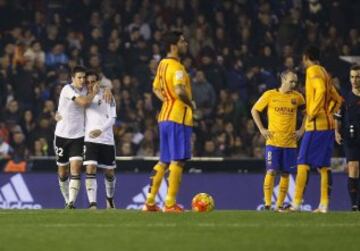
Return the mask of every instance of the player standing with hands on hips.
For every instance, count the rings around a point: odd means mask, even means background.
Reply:
[[[256,124],[261,134],[266,140],[266,151],[265,158],[267,171],[265,177],[263,186],[264,194],[265,210],[270,210],[275,179],[277,173],[280,173],[281,176],[279,184],[279,195],[277,199],[275,210],[283,209],[283,204],[287,194],[289,185],[289,174],[295,172],[297,157],[297,142],[304,133],[304,122],[298,130],[296,129],[298,109],[303,110],[305,102],[304,97],[294,89],[298,80],[296,73],[292,71],[286,71],[280,74],[281,81],[281,85],[278,89],[268,90],[262,95],[252,108],[251,113]],[[268,128],[265,128],[260,117],[260,113],[267,107]]]

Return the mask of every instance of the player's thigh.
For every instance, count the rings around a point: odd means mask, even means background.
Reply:
[[[61,137],[55,136],[54,141],[54,150],[56,157],[56,161],[58,166],[67,166],[69,163],[69,151],[68,147],[69,143],[69,139],[66,139]]]
[[[93,165],[97,166],[98,165],[99,153],[99,144],[98,144],[91,142],[85,142],[84,145],[84,152],[83,157],[84,155],[84,160],[83,164],[86,166],[89,165]]]
[[[99,144],[99,150],[98,167],[101,168],[105,168],[112,169],[116,168],[115,151],[115,147],[116,146],[112,145]]]
[[[174,161],[184,161],[191,158],[191,145],[192,127],[180,124],[174,123],[172,123],[172,125],[169,131],[169,145],[171,160]]]
[[[282,157],[282,150],[281,148],[269,145],[268,144],[265,148],[265,155],[266,169],[269,170],[278,171],[281,169]]]
[[[160,147],[160,161],[167,164],[171,161],[169,145],[169,138],[168,136],[170,128],[169,123],[170,122],[160,122],[159,125],[159,129]]]
[[[294,173],[296,172],[297,158],[297,149],[295,148],[285,148],[284,147],[282,157],[283,155],[282,162],[282,167],[281,171],[287,173]]]
[[[325,167],[330,166],[331,155],[332,155],[334,144],[334,138],[335,138],[333,130],[328,130],[326,131],[313,131],[305,132],[302,140],[298,157],[298,164],[304,164],[309,165],[314,168]]]
[[[351,144],[345,141],[344,144],[344,151],[346,159],[347,162],[354,161],[360,161],[360,145],[356,144]]]
[[[74,160],[75,161],[81,161],[83,160],[84,144],[84,139],[83,137],[81,138],[72,139],[70,144],[69,145],[69,160],[70,162]]]

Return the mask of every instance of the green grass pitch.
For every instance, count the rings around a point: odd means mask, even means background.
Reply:
[[[28,210],[0,210],[0,251],[12,251],[19,250],[24,251],[83,250],[141,250],[150,251],[205,250],[209,251],[242,250],[324,250],[328,251],[335,250],[360,250],[360,212],[333,212],[326,214],[298,213],[291,213],[283,214],[271,212],[239,211],[216,211],[209,213],[196,213],[188,212],[181,214],[147,213],[136,211],[114,210]]]

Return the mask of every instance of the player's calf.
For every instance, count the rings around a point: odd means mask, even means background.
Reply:
[[[107,209],[112,209],[116,208],[114,200],[115,188],[116,182],[116,178],[115,174],[114,169],[109,169],[105,171],[105,181],[106,197],[106,201]]]

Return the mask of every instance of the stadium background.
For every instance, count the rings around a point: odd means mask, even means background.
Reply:
[[[216,159],[209,162],[198,161],[196,168],[188,167],[192,173],[198,173],[212,165],[217,171],[238,173],[262,171],[263,165],[264,140],[257,131],[248,111],[255,100],[265,90],[279,86],[278,73],[286,69],[292,69],[298,72],[303,80],[300,51],[311,43],[320,46],[322,53],[322,62],[332,75],[337,88],[343,93],[349,90],[348,72],[349,62],[360,55],[360,15],[360,2],[353,0],[335,1],[302,0],[264,1],[176,0],[152,1],[148,0],[102,1],[89,0],[73,1],[39,0],[30,1],[20,0],[9,1],[0,0],[0,132],[1,148],[0,169],[26,171],[55,171],[52,143],[55,122],[54,117],[61,87],[69,81],[69,73],[75,65],[80,64],[101,72],[103,84],[111,84],[116,99],[118,116],[115,129],[118,156],[145,158],[158,156],[158,134],[156,124],[156,115],[160,104],[151,93],[151,85],[159,59],[163,56],[161,37],[164,32],[171,29],[182,29],[189,43],[189,51],[183,59],[192,79],[194,98],[198,106],[193,137],[193,155],[197,157],[224,157],[236,162],[229,167],[229,160]],[[147,161],[141,162],[135,168],[131,160],[127,171],[146,170]],[[12,176],[0,174],[1,188],[10,182]],[[341,148],[337,147],[334,157],[342,156]],[[31,173],[24,176],[25,180],[36,179]],[[344,203],[347,199],[344,191],[339,199]],[[262,176],[258,175],[260,189]],[[340,187],[344,190],[346,185],[344,181]],[[4,168],[10,161],[12,165],[8,168]],[[227,184],[227,178],[220,183]],[[344,56],[347,62],[339,58]],[[261,194],[258,199],[261,204]]]

